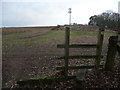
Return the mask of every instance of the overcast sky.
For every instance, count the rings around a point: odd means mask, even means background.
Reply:
[[[2,0],[2,26],[32,26],[37,25],[41,26],[46,25],[62,25],[67,24],[69,23],[69,19],[68,8],[72,8],[72,12],[71,17],[72,15],[72,23],[85,24],[87,24],[90,16],[99,14],[106,11],[107,10],[113,10],[114,12],[118,12],[118,1],[120,1],[120,0]]]

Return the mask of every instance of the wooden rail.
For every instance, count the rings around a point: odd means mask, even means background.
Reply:
[[[69,45],[69,48],[96,48],[97,46],[97,44],[73,44]],[[65,48],[65,45],[59,44],[58,43],[57,48]]]
[[[69,70],[76,69],[89,69],[94,68],[94,64],[93,66],[69,66],[68,68]],[[65,67],[56,67],[57,70],[64,70]]]
[[[68,59],[92,59],[98,57],[95,55],[77,55],[73,56],[69,56]],[[57,58],[59,59],[65,59],[65,56],[61,57]],[[99,57],[102,58],[103,58],[103,56]]]
[[[91,69],[96,67],[93,65],[90,66],[70,66],[69,65],[68,70],[79,69]],[[64,70],[65,67],[56,67],[56,70]],[[103,67],[103,65],[100,65],[100,67]]]
[[[65,70],[65,75],[67,78],[68,74],[68,64],[69,60],[68,62],[69,58],[69,46],[70,34],[70,29],[71,28],[67,27],[65,33],[65,59],[64,57],[65,63],[65,67],[64,72]]]

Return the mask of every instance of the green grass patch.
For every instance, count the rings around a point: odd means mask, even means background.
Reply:
[[[64,36],[65,35],[65,31],[52,31],[45,36],[55,36],[53,37],[58,36]]]
[[[56,43],[62,40],[57,40],[56,36],[57,37],[65,36],[64,35],[64,31],[52,31],[50,32],[49,33],[38,36],[26,39],[22,39],[21,41],[29,41],[27,40],[31,41],[31,44],[35,44],[44,43]]]
[[[111,33],[105,32],[104,35],[107,36],[116,36],[116,33]]]
[[[83,35],[88,36],[93,36],[97,35],[98,32],[94,31],[71,31],[70,34],[72,36],[85,36]]]
[[[37,80],[49,78],[48,76],[41,76],[36,78]]]
[[[11,30],[2,30],[2,35],[9,35],[14,34],[12,35],[16,34],[14,35],[18,34],[17,35],[25,33],[34,32],[30,30],[15,30],[17,31]]]

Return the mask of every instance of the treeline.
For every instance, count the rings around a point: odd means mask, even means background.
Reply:
[[[120,14],[119,13],[109,12],[104,12],[104,13],[97,15],[92,16],[88,19],[90,20],[88,24],[89,25],[94,25],[105,28],[107,29],[120,31]]]

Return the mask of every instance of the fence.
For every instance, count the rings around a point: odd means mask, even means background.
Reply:
[[[70,42],[70,29],[68,26],[65,31],[65,44],[63,45],[57,45],[58,48],[64,48],[65,52],[65,56],[58,58],[59,59],[64,59],[65,64],[64,67],[56,67],[57,70],[63,70],[65,72],[65,76],[68,76],[68,70],[75,69],[85,69],[96,68],[98,70],[100,67],[100,61],[102,57],[101,55],[102,49],[103,40],[104,36],[104,29],[102,28],[99,29],[98,36],[98,40],[97,44],[72,44],[68,43]],[[69,48],[96,48],[96,55],[81,55],[73,56],[69,56]],[[69,59],[88,59],[89,58],[95,58],[95,65],[91,66],[70,66],[68,65]]]

